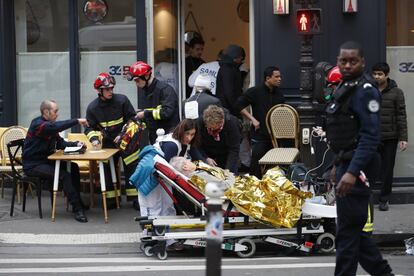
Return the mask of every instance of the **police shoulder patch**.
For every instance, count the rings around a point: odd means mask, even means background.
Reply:
[[[373,113],[375,113],[379,111],[380,107],[379,102],[376,100],[370,100],[368,104],[368,110]]]
[[[369,88],[370,88],[373,86],[369,83],[365,83],[363,86],[364,89]]]

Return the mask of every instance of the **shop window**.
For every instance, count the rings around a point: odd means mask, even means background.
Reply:
[[[79,1],[79,43],[81,59],[80,61],[81,81],[81,115],[85,116],[88,104],[97,97],[97,92],[93,87],[93,83],[97,75],[102,72],[107,72],[116,78],[116,85],[114,89],[114,93],[120,93],[127,96],[135,108],[137,108],[137,90],[135,84],[126,80],[124,76],[130,65],[136,61],[136,27],[135,4],[134,0],[87,0],[83,1]]]
[[[397,156],[394,173],[394,177],[412,177],[412,166],[414,158],[414,147],[412,142],[414,137],[414,106],[410,103],[414,103],[414,95],[411,93],[414,80],[414,18],[411,14],[414,9],[414,1],[410,0],[387,0],[387,30],[386,34],[387,48],[387,62],[391,67],[390,78],[396,81],[398,86],[404,91],[407,115],[409,145],[407,150],[403,152],[397,152]]]
[[[34,117],[39,116],[39,107],[42,100],[47,99],[52,99],[56,100],[60,107],[60,119],[68,119],[70,116],[70,96],[69,73],[68,32],[68,1],[54,0],[47,1],[37,0],[15,0],[15,19],[17,78],[18,123],[23,126],[28,127],[31,121]]]
[[[158,79],[170,84],[178,94],[179,89],[178,82],[179,84],[178,69],[178,43],[177,41],[178,25],[177,13],[178,7],[177,1],[172,0],[154,0],[153,4],[154,48],[154,76]]]

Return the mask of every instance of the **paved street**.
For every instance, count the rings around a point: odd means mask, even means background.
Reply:
[[[109,223],[105,225],[98,196],[96,196],[97,206],[86,213],[90,222],[84,224],[74,221],[71,212],[65,210],[64,198],[59,197],[56,221],[51,223],[48,193],[44,191],[43,205],[44,219],[39,219],[37,210],[36,199],[29,196],[26,213],[21,212],[21,205],[16,205],[14,218],[9,216],[10,200],[10,192],[7,188],[5,198],[0,200],[0,275],[30,275],[37,274],[60,275],[64,274],[75,275],[129,275],[133,272],[138,272],[142,275],[205,275],[205,262],[202,249],[187,249],[183,252],[169,254],[168,260],[162,261],[144,256],[139,249],[139,228],[133,217],[137,215],[129,203],[123,202],[121,210],[109,210]],[[332,275],[335,264],[333,255],[320,255],[314,256],[292,255],[274,248],[260,246],[255,258],[242,259],[228,253],[223,258],[223,275],[276,275],[310,275]],[[406,232],[412,234],[413,226],[409,215],[413,205],[391,205],[391,212],[376,212],[376,231],[381,234]],[[413,257],[407,256],[401,247],[393,250],[387,249],[386,254],[396,272],[400,275],[412,275]],[[357,275],[367,275],[360,268]]]
[[[137,272],[141,275],[205,275],[205,261],[200,250],[195,252],[189,251],[177,253],[164,261],[160,261],[154,258],[146,258],[141,252],[137,253],[135,245],[129,244],[90,246],[35,246],[9,245],[0,247],[0,275],[6,274],[30,275],[37,274],[60,275],[64,274],[73,275],[129,275],[133,272]],[[304,256],[270,257],[268,252],[258,257],[249,259],[242,259],[230,255],[223,258],[222,270],[224,275],[303,275],[316,276],[333,275],[334,265],[334,256]],[[386,258],[390,261],[397,275],[412,275],[412,256],[406,256],[400,251],[386,252]],[[367,275],[364,271],[359,268],[358,275]]]

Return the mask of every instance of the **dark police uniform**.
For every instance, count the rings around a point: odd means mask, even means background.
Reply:
[[[120,133],[124,125],[129,119],[134,117],[136,113],[130,101],[125,95],[119,94],[113,94],[112,99],[103,101],[99,96],[88,105],[86,113],[86,118],[89,124],[89,127],[85,127],[85,133],[92,144],[94,140],[100,139],[98,131],[101,131],[103,138],[102,144],[103,148],[117,148],[113,141]],[[104,164],[105,174],[105,180],[107,193],[108,207],[114,207],[115,201],[115,194],[110,171],[109,164]],[[136,167],[137,154],[132,153],[131,156],[136,156],[136,158],[123,158],[126,179],[129,179]],[[135,199],[138,195],[135,187],[131,185],[126,180],[126,193],[129,200]],[[114,157],[114,162],[116,165],[121,155],[117,154]]]
[[[370,189],[359,178],[361,171],[365,173],[372,184],[379,169],[379,157],[377,153],[377,148],[380,142],[380,92],[363,76],[350,81],[344,82],[340,84],[334,94],[333,100],[329,103],[326,110],[327,114],[326,129],[330,148],[337,154],[336,165],[336,178],[337,184],[343,175],[348,172],[357,177],[356,183],[348,194],[343,197],[337,197],[337,222],[336,251],[337,265],[335,269],[335,275],[355,275],[358,263],[369,273],[373,275],[386,275],[391,272],[391,268],[381,255],[379,250],[368,233],[363,231],[364,226],[368,218],[367,210],[369,205]]]
[[[55,165],[54,161],[48,160],[48,156],[56,151],[56,149],[63,149],[67,146],[76,146],[79,142],[66,142],[58,133],[78,124],[78,119],[73,119],[69,120],[52,122],[47,120],[41,116],[32,120],[26,137],[22,155],[23,169],[26,175],[40,177],[52,182],[54,177]],[[65,162],[61,163],[59,183],[63,185],[63,190],[67,196],[69,201],[73,207],[74,213],[83,209],[80,197],[80,179],[79,168],[76,163],[71,162],[71,174],[65,170],[66,166]]]

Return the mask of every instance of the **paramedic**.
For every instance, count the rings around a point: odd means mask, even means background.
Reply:
[[[97,93],[98,97],[89,104],[86,111],[86,117],[90,126],[85,129],[85,133],[92,144],[97,149],[102,144],[102,148],[117,148],[115,144],[121,139],[119,135],[124,125],[129,119],[134,117],[136,113],[130,101],[125,95],[112,93],[116,83],[114,77],[105,72],[98,75],[94,82],[93,86]],[[106,188],[107,192],[106,196],[109,210],[116,207],[115,193],[109,166],[109,164],[104,164]],[[124,167],[126,179],[128,179],[134,168],[135,161],[124,157]],[[132,199],[136,198],[137,194],[135,187],[127,185],[126,190],[127,198]],[[118,164],[120,155],[116,154],[113,158],[114,164]],[[100,140],[100,132],[102,136],[102,143]]]
[[[130,66],[130,70],[127,73],[127,79],[130,81],[134,80],[138,88],[143,89],[146,99],[145,110],[137,112],[137,118],[142,119],[146,122],[149,133],[149,140],[151,144],[154,144],[157,137],[156,133],[157,129],[162,128],[167,133],[171,131],[179,122],[179,114],[178,97],[173,88],[168,84],[158,80],[152,75],[152,67],[142,61],[138,61]]]
[[[181,156],[187,159],[200,160],[200,154],[196,152],[196,147],[199,141],[196,121],[188,119],[183,119],[176,127],[173,132],[157,139],[157,141],[153,146],[164,158],[168,163],[172,157]],[[148,195],[139,194],[140,216],[155,216],[159,215],[166,216],[176,216],[176,210],[171,198],[160,184],[157,184]],[[178,201],[182,209],[186,210],[195,210],[190,201],[176,192],[174,195]],[[181,244],[169,241],[167,244],[175,250],[181,250],[183,249]],[[139,164],[135,173],[131,178],[135,179],[145,164]],[[172,191],[172,188],[169,184],[167,187]]]
[[[53,153],[56,149],[63,149],[67,146],[80,146],[84,144],[80,142],[66,142],[58,133],[79,124],[83,126],[87,126],[87,119],[73,119],[61,121],[56,121],[58,116],[58,106],[56,102],[52,100],[46,100],[41,103],[40,108],[41,116],[33,119],[28,130],[24,145],[22,159],[24,172],[28,176],[40,177],[49,181],[53,181],[55,169],[55,161],[48,160],[48,156]],[[80,179],[79,168],[76,163],[71,162],[71,171],[70,173],[65,170],[66,166],[66,162],[62,162],[61,165],[59,182],[63,185],[63,190],[72,206],[75,220],[84,223],[88,221],[84,213],[88,208],[82,203],[80,195]]]
[[[369,76],[364,74],[365,62],[361,46],[357,42],[349,41],[341,45],[337,61],[343,80],[337,88],[331,101],[327,106],[326,110],[327,114],[326,131],[330,147],[336,154],[336,188],[337,224],[336,247],[336,262],[335,275],[356,275],[358,263],[371,275],[393,275],[387,261],[383,259],[378,248],[368,233],[363,230],[368,217],[367,209],[369,204],[370,190],[368,183],[363,181],[363,172],[372,181],[379,168],[379,158],[377,150],[380,140],[380,95]]]

